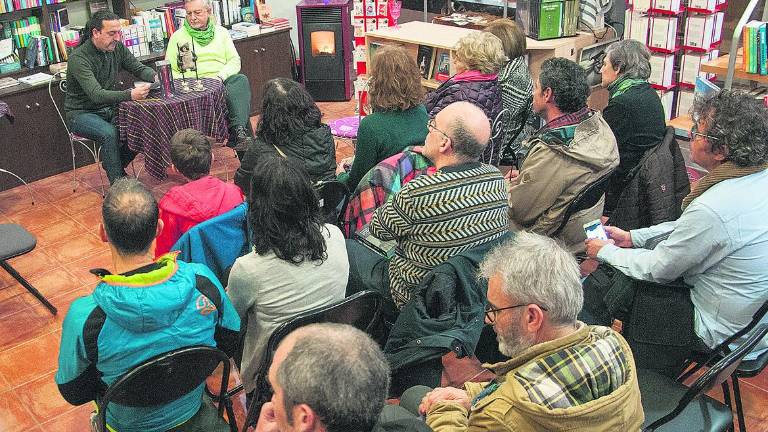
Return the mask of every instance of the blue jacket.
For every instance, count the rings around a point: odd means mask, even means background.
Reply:
[[[78,405],[97,399],[108,386],[135,366],[156,355],[179,348],[192,345],[218,346],[231,356],[240,326],[240,320],[223,289],[209,269],[202,265],[176,261],[174,253],[162,256],[154,263],[121,275],[101,274],[102,282],[97,285],[92,295],[79,298],[72,303],[63,324],[58,370],[55,380],[63,397],[72,404]],[[186,421],[200,409],[203,389],[202,385],[193,391],[169,404],[160,407],[136,408],[110,404],[108,408],[107,421],[111,428],[120,432],[144,432],[165,431]],[[211,294],[202,294],[207,290],[196,283],[197,274],[213,282],[207,286],[218,290],[223,313],[214,307]]]

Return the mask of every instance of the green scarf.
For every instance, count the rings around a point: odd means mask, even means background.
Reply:
[[[646,80],[630,78],[628,77],[621,77],[610,84],[607,88],[610,93],[610,97],[613,98],[619,96],[624,93],[629,89],[633,87],[647,82]]]
[[[206,46],[213,40],[215,27],[213,23],[211,18],[209,18],[207,27],[202,30],[195,29],[191,27],[187,20],[184,21],[184,27],[187,32],[192,38],[194,42],[201,46]]]

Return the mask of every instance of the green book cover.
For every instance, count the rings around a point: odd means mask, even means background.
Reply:
[[[546,39],[557,38],[561,36],[561,27],[563,12],[563,3],[560,1],[556,1],[552,2],[541,2],[539,21],[539,39]]]

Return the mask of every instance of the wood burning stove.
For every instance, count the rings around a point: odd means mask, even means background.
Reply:
[[[300,54],[303,82],[307,90],[316,101],[348,101],[352,95],[351,73],[352,35],[350,12],[350,0],[303,0],[296,6],[298,25]]]

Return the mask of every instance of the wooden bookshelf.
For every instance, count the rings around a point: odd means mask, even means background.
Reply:
[[[675,135],[679,137],[685,138],[689,138],[689,133],[693,125],[693,121],[689,115],[682,115],[668,121],[666,126],[672,126],[675,130]]]
[[[740,48],[737,53],[734,75],[734,78],[752,81],[764,84],[768,84],[768,75],[762,75],[744,72],[743,64],[742,49]],[[716,59],[706,63],[702,63],[701,67],[701,71],[721,75],[721,78],[724,78],[728,71],[728,65],[730,57],[730,54],[726,54]]]

